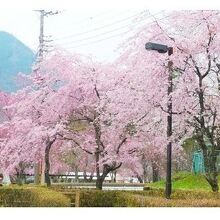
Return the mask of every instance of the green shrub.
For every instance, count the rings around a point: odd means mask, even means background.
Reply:
[[[160,189],[148,188],[147,190],[141,191],[103,191],[91,189],[83,189],[79,190],[80,192],[80,207],[220,207],[220,197],[219,193],[214,193],[206,191],[184,190],[173,190],[171,200],[164,199],[164,189]],[[58,189],[61,191],[71,199],[73,204],[75,201],[76,189],[72,188],[67,188],[63,189]]]
[[[7,207],[68,207],[70,206],[70,202],[68,198],[62,194],[46,188],[40,187],[19,187],[15,186],[17,187],[4,187],[0,188],[0,206]]]
[[[220,203],[219,199],[174,199],[168,200],[164,198],[158,197],[149,197],[138,195],[128,195],[124,198],[126,198],[126,201],[127,207],[220,207]]]
[[[110,191],[88,190],[80,190],[80,207],[220,207],[219,194],[210,193],[206,192],[198,192],[178,190],[173,192],[171,201],[164,198],[164,190],[159,189],[159,190],[135,191]],[[74,193],[73,189],[70,191]]]
[[[85,191],[80,191],[80,207],[112,207],[116,206],[114,205],[115,201],[120,193],[119,191],[109,191],[91,190],[83,190]]]

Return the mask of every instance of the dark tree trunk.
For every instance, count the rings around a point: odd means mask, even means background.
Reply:
[[[212,152],[209,156],[206,149],[205,151],[203,151],[204,158],[205,172],[205,177],[208,182],[209,183],[211,187],[213,192],[217,192],[219,191],[218,180],[218,174],[216,165],[217,161],[217,156],[216,152]],[[213,149],[212,151],[214,151]]]
[[[92,180],[94,176],[94,172],[91,172],[90,176],[87,178],[87,175],[85,170],[83,173],[84,181],[87,182],[92,182]]]
[[[135,171],[133,171],[134,175],[138,180],[140,183],[143,183],[143,178]]]
[[[116,171],[112,171],[114,172],[110,172],[111,182],[116,183]]]
[[[101,175],[99,178],[97,176],[96,185],[96,189],[98,190],[102,190],[104,179]]]
[[[97,175],[96,184],[96,189],[102,190],[102,186],[104,179],[103,180],[101,175],[100,177],[100,170],[99,165],[100,167],[99,162],[99,155],[98,148],[95,154],[96,166],[96,177]]]
[[[23,162],[19,163],[19,167],[17,168],[16,169],[16,173],[17,179],[16,181],[18,185],[22,185],[24,184],[26,180],[25,171],[25,167],[23,163],[21,163]]]
[[[87,175],[85,170],[83,173],[84,182],[87,182]]]
[[[21,172],[17,172],[17,184],[19,185],[23,185],[25,182],[25,175]]]
[[[205,123],[205,115],[204,117],[205,109],[205,102],[203,86],[203,80],[204,78],[198,70],[197,69],[197,74],[199,77],[199,88],[198,93],[199,99],[200,113],[199,118],[196,118],[198,125],[196,130],[197,134],[196,138],[203,152],[204,161],[205,169],[205,177],[214,192],[218,192],[219,188],[218,185],[217,174],[218,176],[216,164],[217,160],[217,156],[216,151],[217,147],[214,140],[215,139],[214,134],[214,127],[215,117],[216,116],[212,115],[213,119],[213,125],[210,131],[210,127],[207,127]],[[208,138],[209,142],[213,145],[208,147],[206,141],[205,143],[205,138]]]
[[[92,178],[93,180],[94,173],[92,172],[88,180],[88,182],[92,182]]]
[[[112,169],[109,167],[105,165],[104,164],[103,173],[101,176],[98,177],[97,175],[96,185],[96,189],[101,190],[102,190],[103,184],[104,181],[106,176],[107,176],[109,172],[114,171],[114,169]],[[106,168],[107,167],[109,168]]]
[[[116,183],[116,176],[117,172],[115,172],[117,171],[113,172],[113,182]]]
[[[49,174],[50,170],[50,164],[49,155],[51,147],[51,145],[47,145],[45,151],[45,181],[47,185],[47,187],[50,187],[51,186],[51,182]]]
[[[198,142],[199,143],[203,153],[204,161],[205,173],[205,177],[207,181],[210,185],[212,189],[213,192],[218,192],[219,188],[218,183],[217,160],[216,146],[212,145],[211,147],[207,147],[205,143],[202,134],[201,136],[197,136],[196,138]],[[208,149],[209,148],[211,149]]]
[[[148,178],[147,165],[146,163],[143,163],[143,181],[144,183],[148,182]]]
[[[47,185],[47,187],[50,187],[51,186],[50,173],[49,175],[50,171],[50,153],[51,147],[55,140],[56,140],[55,138],[51,141],[48,139],[46,143],[45,154],[45,181]]]
[[[100,175],[97,175],[96,185],[96,189],[102,190],[103,183],[105,179],[106,176],[111,172],[115,171],[119,168],[120,168],[122,164],[121,161],[118,165],[116,162],[113,162],[112,165],[106,165],[108,164],[103,165],[103,173],[100,177]]]
[[[153,182],[155,182],[159,181],[159,170],[157,164],[156,165],[153,161],[152,166],[152,178]]]
[[[209,175],[208,179],[206,176],[206,178],[209,183],[211,187],[213,192],[218,192],[219,191],[218,180],[215,176],[210,177]]]
[[[76,165],[75,170],[75,182],[78,182],[79,179],[78,174],[78,167]]]
[[[137,178],[140,183],[143,183],[143,180],[140,175],[137,175]]]
[[[96,185],[96,189],[102,190],[103,183],[105,178],[108,174],[109,172],[117,170],[122,164],[123,163],[116,164],[118,163],[114,162],[110,165],[106,164],[103,165],[103,172],[101,176],[100,173],[100,156],[103,154],[101,154],[104,150],[105,147],[101,140],[101,127],[98,118],[99,114],[94,118],[98,119],[93,125],[95,130],[95,136],[97,148],[96,147],[95,158],[95,167],[97,176]],[[120,146],[127,140],[125,138],[120,145],[119,143],[119,146],[117,152],[118,154]],[[100,98],[96,87],[95,86],[95,90],[98,98]]]

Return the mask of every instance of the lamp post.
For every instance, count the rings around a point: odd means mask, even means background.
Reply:
[[[170,94],[171,94],[173,89],[172,86],[172,69],[173,63],[170,59],[168,62],[168,74],[169,72],[168,79],[168,97],[167,110],[168,114],[167,119],[167,137],[169,141],[167,147],[167,159],[166,176],[166,180],[165,197],[168,199],[170,199],[171,194],[172,190],[171,173],[172,165],[172,143],[170,139],[170,138],[172,135],[172,98]],[[145,49],[148,50],[154,50],[160,53],[168,53],[168,56],[171,56],[173,53],[173,48],[166,45],[165,45],[154,43],[149,42],[145,44]]]

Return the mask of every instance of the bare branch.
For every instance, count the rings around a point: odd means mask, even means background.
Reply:
[[[195,72],[198,76],[200,78],[202,76],[200,71],[196,63],[191,54],[190,53],[190,57],[189,57],[192,61],[196,70]]]
[[[96,84],[94,89],[98,98],[100,99],[100,95],[97,89]]]
[[[116,152],[118,154],[122,145],[126,142],[127,138],[126,136],[124,139],[123,137],[123,139],[118,146]]]
[[[68,140],[73,142],[74,143],[81,149],[87,153],[92,155],[95,154],[91,152],[82,147],[79,143],[80,142],[78,142],[72,138],[67,137],[62,135],[63,134],[57,133],[58,136],[59,134],[60,138],[61,136],[63,140]]]

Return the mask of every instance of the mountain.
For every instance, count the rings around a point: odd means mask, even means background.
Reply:
[[[10,92],[14,92],[15,91],[20,87],[18,83],[16,81],[16,75],[20,72],[27,74],[31,72],[31,68],[35,58],[33,51],[24,44],[22,42],[12,35],[6,32],[2,31],[0,31],[0,91]]]

